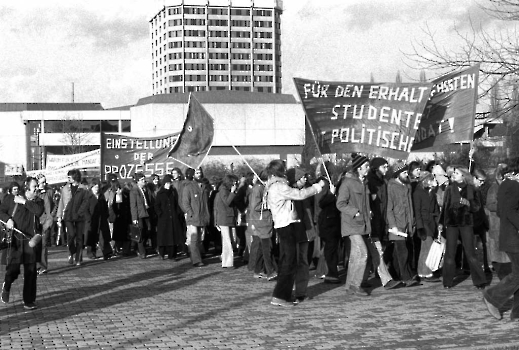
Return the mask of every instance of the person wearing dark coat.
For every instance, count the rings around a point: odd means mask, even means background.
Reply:
[[[38,308],[35,303],[37,289],[36,285],[37,279],[37,274],[36,265],[41,259],[41,251],[42,245],[41,240],[34,245],[30,243],[30,239],[37,234],[41,234],[41,228],[39,217],[44,213],[44,202],[38,195],[38,182],[35,178],[29,177],[25,181],[25,193],[23,196],[19,195],[11,195],[6,196],[0,206],[0,220],[6,223],[6,228],[11,229],[16,228],[28,237],[25,237],[15,231],[12,233],[10,246],[2,251],[1,263],[6,266],[1,298],[2,302],[8,303],[12,283],[17,279],[20,273],[20,265],[24,265],[24,278],[23,295],[24,309],[31,310]]]
[[[155,212],[157,216],[157,244],[160,258],[165,259],[166,252],[169,259],[175,259],[177,254],[177,247],[183,243],[184,236],[182,230],[182,224],[180,220],[182,213],[178,206],[178,196],[176,191],[172,184],[172,179],[171,175],[165,175],[162,181],[162,186],[157,193],[155,201]]]
[[[322,240],[324,244],[323,254],[325,259],[328,271],[324,279],[324,283],[331,283],[336,284],[340,283],[337,265],[339,259],[338,250],[341,238],[341,214],[336,205],[335,187],[325,180],[325,185],[321,193],[317,194],[315,199],[320,209],[317,223],[319,236]]]
[[[108,204],[105,197],[101,192],[99,179],[95,178],[91,180],[91,195],[89,199],[89,211],[90,223],[86,240],[87,250],[90,254],[89,257],[94,259],[97,257],[96,252],[98,243],[104,260],[109,259],[112,254],[112,248],[110,244],[111,238],[108,217],[109,219],[109,211]]]
[[[421,246],[417,270],[419,276],[422,281],[431,282],[440,282],[439,278],[433,275],[433,271],[430,270],[425,263],[434,239],[437,237],[438,220],[440,211],[437,201],[436,194],[434,190],[437,185],[437,183],[432,174],[424,170],[420,175],[420,180],[413,193],[413,203],[417,230],[417,234],[422,241]]]
[[[113,226],[112,238],[115,242],[114,246],[115,248],[114,253],[118,255],[121,254],[124,256],[130,255],[130,244],[131,242],[128,237],[129,230],[129,226],[131,223],[130,200],[130,193],[132,186],[132,182],[127,182],[123,189],[118,182],[115,186],[115,198],[112,204],[112,208],[115,215]]]
[[[130,210],[133,224],[138,225],[141,231],[141,236],[139,241],[137,244],[139,258],[146,259],[146,251],[145,244],[149,238],[152,230],[151,216],[154,212],[152,205],[152,197],[148,188],[144,174],[140,172],[135,174],[134,179],[136,183],[130,192]]]
[[[443,284],[446,289],[452,288],[456,272],[455,258],[458,241],[460,235],[464,251],[470,266],[470,272],[474,285],[479,289],[483,289],[486,284],[486,278],[483,269],[476,256],[474,244],[473,221],[473,213],[478,211],[481,204],[477,192],[472,184],[472,177],[466,168],[455,166],[451,176],[452,183],[445,189],[444,200],[440,216],[439,225],[440,232],[445,226],[446,246],[443,270]]]
[[[501,184],[498,190],[497,199],[497,212],[500,219],[499,244],[499,249],[505,252],[510,259],[512,266],[512,272],[501,280],[497,285],[487,288],[483,291],[484,301],[491,315],[498,319],[502,318],[500,310],[509,300],[513,295],[513,304],[510,316],[511,321],[519,321],[519,215],[519,177],[517,174],[519,171],[519,164],[513,164],[508,170],[508,177]]]
[[[236,226],[237,210],[236,205],[234,201],[236,197],[236,192],[238,188],[238,178],[234,175],[225,175],[225,176],[219,188],[214,200],[214,224],[220,230],[222,238],[222,250],[221,259],[223,268],[233,267],[234,256],[233,251],[231,235],[231,228]]]

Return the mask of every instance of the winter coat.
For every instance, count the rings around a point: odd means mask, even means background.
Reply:
[[[336,196],[330,192],[330,187],[327,182],[321,193],[315,197],[315,202],[319,205],[320,210],[317,223],[318,223],[318,227],[319,237],[327,239],[325,238],[341,237],[341,214],[336,205]]]
[[[72,195],[71,184],[66,184],[61,190],[61,194],[57,212],[57,217],[62,219],[66,221],[86,221],[88,214],[88,209],[90,192],[79,185],[77,189]]]
[[[341,213],[341,232],[342,236],[359,235],[365,235],[371,233],[371,213],[369,201],[369,191],[367,181],[362,182],[357,176],[348,173],[344,178],[338,190],[337,202],[336,204],[337,208]]]
[[[208,201],[209,197],[209,189],[207,185],[203,183],[194,181],[186,180],[183,190],[182,199],[182,205],[183,209],[186,214],[186,224],[194,226],[207,226],[210,221],[209,205]]]
[[[130,206],[132,221],[135,221],[144,218],[150,218],[150,209],[152,204],[151,201],[151,196],[148,189],[144,188],[145,192],[136,185],[131,189],[130,194]]]
[[[223,184],[221,184],[214,200],[214,226],[236,226],[237,212],[235,200],[236,196],[236,192],[230,192],[230,189]]]
[[[130,193],[127,189],[123,189],[121,194],[122,198],[122,202],[118,203],[116,197],[112,204],[112,208],[115,214],[115,219],[113,225],[113,237],[112,237],[114,241],[124,241],[128,240],[128,228],[132,221],[131,219],[130,202]]]
[[[313,241],[317,235],[314,223],[313,222],[313,209],[312,211],[313,204],[311,198],[307,198],[303,200],[294,201],[294,205],[299,221],[295,225],[295,230],[296,238],[298,242],[302,242]]]
[[[266,188],[267,192],[267,203],[270,210],[271,211],[274,224],[274,228],[281,228],[289,226],[291,223],[300,221],[299,220],[293,204],[293,200],[301,200],[312,196],[321,191],[322,187],[318,184],[314,184],[310,187],[302,189],[293,188],[288,185],[288,179],[275,176],[271,176],[267,182]]]
[[[388,183],[387,221],[389,229],[396,227],[400,231],[406,233],[411,237],[414,233],[414,220],[412,199],[411,192],[412,190],[410,185],[401,183],[395,179],[391,179]],[[389,233],[389,240],[405,240],[404,237]]]
[[[39,197],[43,199],[44,205],[44,211],[40,218],[40,222],[42,225],[42,231],[44,232],[48,229],[52,227],[54,219],[53,210],[54,212],[54,201],[53,199],[54,195],[54,191],[50,187],[46,186],[44,190],[40,192]]]
[[[501,184],[498,190],[497,197],[497,212],[500,220],[499,250],[512,253],[519,253],[519,182],[509,179],[505,179]]]
[[[436,193],[423,188],[420,183],[416,188],[413,194],[413,203],[416,225],[418,232],[423,229],[427,236],[434,238],[437,236],[437,227],[440,211],[437,201]]]
[[[473,226],[473,214],[479,210],[480,206],[480,201],[477,192],[473,186],[469,184],[463,184],[451,183],[445,190],[443,204],[440,217],[440,224],[442,224],[446,227],[456,227]],[[469,206],[463,205],[460,202],[460,198],[464,198],[468,200],[470,204]],[[459,186],[461,186],[461,191],[459,190]]]
[[[387,181],[382,177],[373,172],[370,172],[367,177],[369,192],[370,190],[370,207],[372,212],[371,227],[372,227],[371,234],[372,239],[381,240],[387,235],[387,222],[386,218],[387,214]]]
[[[176,190],[173,188],[169,189],[161,188],[156,196],[155,205],[155,211],[157,215],[157,246],[167,246],[180,245],[184,243],[184,235],[180,218],[183,214],[178,206],[178,202]]]
[[[37,233],[42,233],[39,219],[44,211],[44,203],[42,199],[37,197],[33,200],[27,200],[24,205],[20,204],[15,204],[13,195],[7,195],[2,202],[0,206],[0,220],[7,222],[11,217],[14,222],[14,227],[30,237]],[[41,242],[32,248],[29,245],[29,239],[19,236],[21,235],[14,232],[11,247],[3,250],[2,251],[1,264],[3,265],[36,263],[41,261],[41,254],[42,244]],[[15,206],[16,205],[16,212],[12,216]],[[6,260],[9,255],[9,261]]]
[[[98,242],[99,233],[104,233],[110,236],[110,231],[108,222],[109,212],[108,208],[108,204],[103,194],[101,194],[97,197],[91,193],[89,200],[89,208],[88,215],[90,223],[88,238],[86,245],[92,246]]]
[[[263,202],[263,198],[265,186],[258,181],[252,188],[251,193],[249,199],[249,203],[248,212],[250,212],[249,221],[250,226],[252,229],[252,234],[262,239],[269,238],[272,236],[273,228],[273,224],[272,215],[270,211],[267,207]]]

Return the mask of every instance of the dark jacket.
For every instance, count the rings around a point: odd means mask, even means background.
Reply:
[[[89,206],[88,215],[90,223],[87,245],[91,246],[97,243],[99,235],[99,232],[109,236],[110,231],[108,222],[109,212],[108,208],[108,204],[103,194],[101,194],[97,197],[91,193],[89,200]]]
[[[236,218],[237,212],[235,200],[236,196],[236,193],[232,192],[223,183],[216,194],[214,202],[214,224],[220,226],[236,226]]]
[[[516,180],[505,179],[499,187],[497,195],[497,213],[500,219],[499,250],[511,253],[519,253],[519,184]]]
[[[366,181],[362,182],[360,180],[357,176],[351,174],[347,174],[338,190],[337,202],[336,204],[337,208],[341,213],[341,232],[342,236],[359,235],[365,235],[370,233],[371,231],[369,195],[370,195],[367,183]]]
[[[311,200],[313,198],[307,198],[302,200],[294,201],[294,206],[298,217],[300,221],[294,224],[295,230],[296,239],[298,242],[313,241],[317,235],[313,221],[313,204]]]
[[[456,227],[473,226],[473,214],[479,210],[480,206],[480,201],[477,192],[473,186],[469,184],[462,184],[461,191],[459,189],[460,187],[455,182],[445,188],[444,199],[439,222],[446,227]],[[468,200],[470,204],[469,206],[463,205],[460,202],[460,198],[464,198]]]
[[[43,199],[44,203],[44,212],[40,218],[40,222],[42,225],[42,230],[44,231],[52,227],[54,219],[53,213],[55,208],[54,207],[54,192],[51,187],[46,186],[44,190],[40,192],[39,197]]]
[[[372,227],[371,235],[372,239],[381,240],[387,235],[386,214],[387,216],[387,182],[384,178],[377,175],[376,173],[370,172],[367,177],[369,192],[370,190],[370,206],[372,213],[371,225]]]
[[[341,215],[336,206],[336,196],[330,192],[330,188],[329,183],[326,183],[321,193],[316,196],[315,200],[318,204],[320,210],[318,218],[318,227],[319,237],[324,238],[341,237]]]
[[[72,194],[71,185],[67,184],[62,188],[61,193],[60,202],[58,206],[58,211],[57,216],[62,218],[66,221],[85,221],[88,215],[88,211],[90,192],[80,186],[75,190],[74,194]]]
[[[389,229],[396,227],[400,231],[406,233],[411,236],[414,234],[414,219],[412,199],[411,193],[412,189],[410,185],[401,183],[395,179],[391,179],[388,183],[387,222]],[[389,240],[405,240],[405,238],[389,232]]]
[[[438,205],[435,191],[430,191],[423,188],[420,183],[416,188],[413,194],[413,201],[416,226],[419,234],[424,231],[426,235],[435,238],[437,234],[437,225],[440,212],[439,205]]]
[[[210,218],[208,202],[209,196],[209,187],[205,184],[200,182],[186,180],[183,190],[182,199],[182,205],[183,209],[186,214],[186,224],[194,226],[205,226],[209,224]]]
[[[184,243],[184,237],[180,217],[182,213],[178,205],[177,193],[175,189],[172,187],[168,190],[162,187],[156,195],[155,206],[155,210],[158,219],[157,224],[157,246],[167,246],[180,245]]]
[[[124,241],[128,240],[128,227],[132,222],[131,218],[130,203],[130,191],[126,189],[123,189],[120,198],[121,202],[117,202],[117,197],[113,200],[112,207],[115,214],[115,219],[113,225],[113,237],[112,237],[114,241]]]
[[[0,206],[0,220],[6,222],[11,218],[13,219],[15,228],[16,228],[31,238],[36,233],[41,233],[41,226],[39,219],[44,210],[44,203],[42,199],[37,197],[33,200],[27,200],[25,205],[17,204],[16,211],[12,216],[15,206],[14,195],[7,195],[2,202]],[[29,245],[29,240],[15,233],[10,248],[2,250],[1,265],[37,263],[41,261],[41,242],[32,249]],[[10,258],[10,262],[7,261],[7,254]]]
[[[263,202],[263,198],[265,186],[258,181],[252,188],[250,197],[249,198],[249,207],[248,211],[250,212],[249,224],[253,227],[252,234],[257,236],[262,239],[271,237],[273,232],[273,226],[272,215],[270,211]]]
[[[152,204],[151,201],[151,196],[148,190],[146,188],[146,201],[143,192],[136,184],[130,191],[130,206],[132,221],[138,220],[144,218],[150,218],[149,210]]]

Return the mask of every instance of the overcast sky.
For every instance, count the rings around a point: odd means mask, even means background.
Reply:
[[[139,98],[151,95],[151,56],[148,35],[148,20],[163,5],[163,0],[101,0],[78,1],[62,0],[2,0],[0,4],[0,102],[72,102],[71,83],[75,82],[75,102],[100,102],[105,108],[135,104]],[[449,50],[455,50],[459,44],[453,31],[455,26],[463,32],[469,26],[469,14],[473,22],[489,25],[489,19],[473,0],[325,0],[283,0],[284,10],[282,17],[282,55],[283,93],[296,94],[292,78],[297,77],[322,80],[369,81],[372,74],[377,82],[394,81],[399,69],[404,81],[418,80],[419,72],[406,66],[403,52],[411,52],[411,44],[423,39],[422,29],[427,25],[434,31],[439,45]],[[426,72],[427,78],[432,79],[436,73]]]

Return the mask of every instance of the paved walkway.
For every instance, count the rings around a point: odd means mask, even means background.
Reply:
[[[222,269],[217,258],[205,260],[210,264],[202,268],[193,268],[187,259],[175,262],[154,257],[144,260],[135,257],[107,260],[88,260],[80,267],[67,265],[67,254],[64,248],[51,248],[50,255],[51,272],[38,278],[38,310],[25,311],[21,302],[22,285],[18,279],[13,285],[10,304],[0,304],[0,349],[9,349],[286,349],[290,348],[313,349],[519,349],[519,324],[508,321],[508,312],[500,322],[491,318],[481,300],[481,292],[473,288],[469,277],[451,290],[443,290],[441,283],[437,283],[386,291],[380,287],[373,288],[370,298],[347,296],[342,285],[329,285],[314,277],[310,280],[309,293],[311,299],[291,308],[276,307],[269,304],[274,282],[253,279],[251,273],[243,266],[233,269]]]

